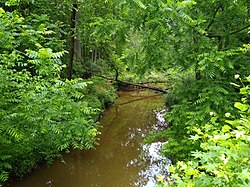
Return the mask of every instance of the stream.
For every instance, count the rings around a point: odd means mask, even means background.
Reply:
[[[161,147],[165,142],[155,142],[147,145],[143,140],[151,130],[160,130],[167,126],[161,114],[165,111],[163,98],[159,95],[151,91],[120,91],[119,97],[113,105],[106,110],[100,120],[102,127],[98,142],[99,143],[94,150],[88,150],[80,151],[74,150],[58,159],[50,166],[41,166],[20,181],[13,182],[10,187],[153,187],[156,183],[156,177],[167,174],[167,169],[170,161],[160,155],[159,151]]]

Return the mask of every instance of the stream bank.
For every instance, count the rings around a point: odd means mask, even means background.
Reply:
[[[151,130],[160,129],[166,126],[160,113],[164,108],[163,98],[152,91],[138,91],[123,91],[119,92],[119,97],[115,103],[107,109],[99,121],[103,127],[99,139],[99,145],[97,145],[95,150],[77,151],[73,151],[69,154],[64,155],[62,159],[57,159],[51,167],[43,166],[37,169],[21,181],[14,182],[11,186],[16,187],[25,187],[29,186],[44,187],[65,187],[69,186],[74,187],[88,187],[92,186],[107,187],[129,187],[140,186],[153,187],[158,176],[166,174],[170,161],[160,155],[159,151],[163,142],[155,142],[151,144],[144,143],[143,140]]]

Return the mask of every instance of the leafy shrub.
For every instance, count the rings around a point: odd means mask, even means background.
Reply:
[[[97,126],[93,119],[98,111],[94,108],[90,107],[88,103],[84,101],[82,91],[88,84],[80,79],[69,81],[62,81],[55,79],[42,79],[38,77],[30,77],[28,71],[24,71],[15,74],[15,70],[8,69],[4,64],[0,66],[2,71],[1,80],[0,89],[2,94],[0,99],[1,113],[1,118],[0,123],[2,144],[1,155],[9,156],[5,161],[12,167],[7,170],[18,175],[22,175],[36,164],[40,160],[51,160],[60,153],[60,151],[65,150],[71,147],[76,148],[92,148],[97,132]]]
[[[176,82],[167,97],[167,103],[174,104],[170,106],[170,112],[166,114],[166,120],[173,125],[165,131],[164,131],[169,143],[164,145],[164,152],[166,156],[171,158],[174,162],[178,160],[183,160],[188,159],[190,155],[190,151],[198,149],[199,151],[199,142],[189,141],[189,136],[197,133],[192,129],[205,126],[210,119],[212,114],[220,116],[218,119],[218,123],[225,121],[226,117],[223,115],[226,113],[230,113],[235,116],[239,115],[231,105],[241,98],[237,93],[239,88],[229,83],[234,81],[234,75],[238,72],[245,74],[248,72],[248,68],[235,69],[225,63],[230,60],[234,64],[233,67],[237,64],[234,62],[240,58],[246,58],[247,53],[241,51],[248,51],[248,46],[243,46],[245,47],[235,50],[233,54],[231,50],[220,52],[211,52],[210,55],[201,55],[201,61],[210,59],[210,61],[214,60],[214,63],[209,63],[209,67],[204,66],[202,70],[202,76],[200,80],[196,80],[195,77],[187,76],[184,74],[185,77],[181,80]],[[216,73],[212,74],[213,68],[216,69]],[[225,68],[217,68],[218,64]],[[246,64],[244,60],[241,64]],[[240,79],[236,80],[241,83]],[[210,67],[214,65],[214,68]]]
[[[84,93],[91,82],[80,79],[68,80],[62,81],[59,76],[63,67],[60,59],[66,53],[60,47],[62,41],[54,39],[52,31],[48,31],[45,27],[50,25],[46,18],[33,15],[35,17],[25,19],[15,11],[13,12],[6,12],[0,8],[0,32],[1,36],[0,69],[0,135],[0,184],[6,181],[9,176],[21,177],[28,171],[29,171],[40,161],[50,162],[63,151],[70,149],[68,148],[88,149],[93,147],[95,143],[95,139],[99,125],[95,121],[96,117],[99,112],[98,108],[92,107],[85,98]],[[60,51],[54,52],[49,46],[59,46]],[[34,26],[28,22],[35,22]],[[40,23],[44,21],[42,29]]]
[[[249,73],[249,69],[246,64],[248,57],[249,45],[245,45],[241,48],[233,51],[221,51],[217,53],[211,52],[210,55],[200,55],[200,62],[208,60],[208,64],[204,63],[200,69],[202,76],[200,80],[191,77],[176,84],[171,91],[172,96],[168,98],[175,98],[174,104],[171,108],[170,112],[166,114],[166,120],[172,123],[172,126],[162,132],[168,140],[168,144],[165,144],[162,151],[165,156],[171,158],[173,165],[170,169],[171,175],[166,182],[160,177],[160,185],[195,186],[249,186],[249,180],[249,146],[249,77],[240,78],[239,73],[243,75]],[[241,102],[238,102],[242,97],[238,94],[239,90],[244,96]],[[244,60],[237,64],[237,59],[244,59]],[[240,110],[240,112],[233,107],[234,103],[236,108]],[[244,88],[240,89],[240,83]],[[228,61],[233,62],[227,64]],[[237,81],[236,83],[229,83]]]
[[[96,106],[100,107],[98,108],[102,108],[111,104],[112,104],[117,97],[116,93],[116,89],[115,86],[113,86],[111,82],[102,78],[97,77],[93,77],[89,79],[93,84],[89,85],[88,88],[87,92],[84,94],[89,96],[89,99],[90,103],[95,105]],[[95,102],[100,102],[100,103],[96,105],[94,104]]]
[[[249,156],[250,150],[249,146],[250,140],[250,108],[249,101],[245,98],[249,98],[250,92],[249,84],[239,90],[243,97],[241,102],[236,102],[234,105],[241,117],[232,116],[229,112],[224,115],[228,118],[225,122],[219,122],[222,117],[216,114],[210,117],[210,120],[203,126],[192,128],[197,133],[189,137],[189,140],[200,143],[200,150],[192,151],[190,160],[184,162],[180,161],[175,165],[170,167],[170,172],[172,172],[171,178],[168,182],[175,186],[243,186],[250,186],[250,171],[249,167],[250,161]],[[250,84],[250,75],[247,79]],[[162,181],[167,187],[167,182]]]
[[[173,125],[165,131],[165,136],[168,137],[169,144],[165,144],[165,151],[166,155],[174,160],[184,159],[188,158],[190,150],[196,150],[199,146],[196,142],[192,142],[188,140],[189,135],[194,133],[192,129],[195,127],[199,128],[204,125],[208,122],[210,118],[212,113],[215,113],[223,116],[226,112],[234,113],[234,112],[231,106],[232,102],[236,101],[237,97],[233,94],[234,90],[233,86],[226,86],[220,83],[214,81],[204,80],[197,81],[191,78],[188,85],[186,81],[176,86],[179,86],[173,89],[172,95],[175,94],[174,97],[177,104],[173,105],[169,113],[166,114],[167,121],[172,123]],[[218,120],[223,120],[223,117]]]

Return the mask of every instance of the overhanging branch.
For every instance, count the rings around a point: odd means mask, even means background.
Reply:
[[[215,11],[210,22],[205,30],[206,31],[208,31],[210,27],[211,27],[215,20],[216,15],[218,12],[221,7],[222,9],[222,4],[219,4],[219,5]]]
[[[242,31],[243,30],[244,30],[250,27],[250,25],[248,25],[246,26],[241,28],[230,33],[230,35],[232,35]]]

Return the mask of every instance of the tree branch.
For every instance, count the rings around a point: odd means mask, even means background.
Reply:
[[[229,33],[229,35],[232,35],[242,31],[243,30],[244,30],[250,27],[250,25],[248,25],[239,29]],[[210,38],[218,38],[223,36],[221,35],[215,34],[211,32],[207,32],[207,35],[206,36]]]
[[[206,36],[210,38],[218,38],[223,36],[215,34],[214,33],[208,32]]]
[[[250,27],[250,25],[248,25],[244,27],[234,31],[229,34],[230,35],[236,34],[237,33]]]
[[[222,49],[222,35],[217,35],[210,32],[209,34],[208,32],[206,36],[210,38],[210,39],[213,38],[217,38],[218,40],[218,51],[221,51]]]
[[[215,11],[212,18],[210,22],[205,30],[206,31],[208,31],[210,27],[211,27],[215,20],[216,15],[218,12],[221,7],[222,9],[222,4],[219,4],[219,5]]]

